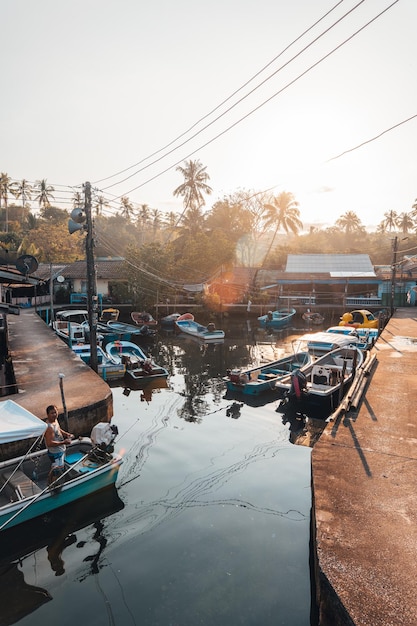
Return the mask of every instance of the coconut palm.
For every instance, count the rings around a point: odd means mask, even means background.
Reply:
[[[390,231],[395,230],[397,225],[398,215],[396,211],[392,210],[391,210],[384,213],[384,220],[385,228]]]
[[[46,208],[50,206],[50,200],[54,199],[53,193],[55,190],[53,186],[47,184],[47,180],[45,179],[35,181],[35,186],[38,193],[35,199],[38,203],[40,207]]]
[[[100,195],[95,198],[94,208],[97,216],[102,215],[103,209],[104,207],[108,208],[110,206],[108,201],[106,200],[104,196]]]
[[[79,191],[75,191],[72,198],[73,207],[76,208],[80,208],[84,206],[84,194]]]
[[[130,221],[132,215],[133,215],[134,211],[133,206],[128,197],[123,196],[120,201],[120,205],[121,211],[120,213],[123,218],[124,216],[126,220]]]
[[[264,218],[265,226],[267,227],[274,226],[274,231],[272,239],[264,259],[264,263],[270,252],[278,231],[282,228],[287,234],[290,230],[293,234],[297,234],[303,225],[300,219],[299,203],[295,200],[294,195],[290,192],[284,191],[273,197],[271,202],[264,205],[266,213]]]
[[[7,173],[0,173],[0,208],[1,206],[2,200],[4,205],[5,211],[5,232],[8,233],[8,198],[10,193],[13,193],[12,186],[11,177],[9,177]]]
[[[336,226],[344,231],[348,235],[354,232],[354,231],[358,231],[362,229],[362,224],[360,219],[354,211],[348,211],[340,217],[336,222]]]
[[[407,234],[413,229],[415,225],[411,213],[404,212],[400,214],[399,213],[396,224],[402,234]]]
[[[184,178],[184,182],[173,191],[173,196],[183,196],[184,209],[199,209],[206,204],[203,194],[212,194],[212,188],[206,183],[210,178],[206,171],[206,167],[202,165],[199,160],[190,160],[185,162],[183,166],[179,166],[175,169],[182,174]]]
[[[22,198],[22,216],[21,221],[23,225],[25,214],[25,209],[26,201],[31,199],[33,188],[26,179],[22,179],[20,182],[16,182],[11,184],[11,190],[16,199]]]

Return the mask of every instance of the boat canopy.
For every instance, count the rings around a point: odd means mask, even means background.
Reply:
[[[0,402],[0,444],[12,442],[27,439],[41,437],[47,428],[47,424],[27,410],[11,400]]]

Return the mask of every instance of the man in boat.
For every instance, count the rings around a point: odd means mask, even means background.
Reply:
[[[48,456],[52,464],[52,468],[63,467],[64,465],[64,458],[66,449],[66,445],[70,443],[74,436],[61,428],[58,421],[58,408],[54,405],[49,405],[46,409],[46,416],[47,428],[44,435],[46,446],[48,450]]]

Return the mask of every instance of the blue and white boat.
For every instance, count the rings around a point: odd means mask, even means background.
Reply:
[[[121,378],[125,375],[126,367],[123,363],[117,361],[112,358],[105,352],[101,346],[97,346],[97,373],[105,380],[116,380]],[[73,345],[72,348],[73,352],[83,360],[87,365],[91,365],[91,346],[88,344],[80,344],[78,345]]]
[[[312,358],[309,352],[304,352],[300,351],[286,356],[278,360],[247,369],[231,369],[223,379],[226,384],[228,390],[250,395],[258,395],[275,389],[277,381],[284,376],[310,363]]]
[[[357,337],[358,339],[357,347],[363,350],[369,350],[374,346],[375,342],[378,338],[379,333],[378,329],[368,328],[353,328],[349,326],[333,326],[326,329],[327,333],[332,333],[341,334],[350,337]]]
[[[221,343],[225,337],[224,330],[216,329],[214,323],[210,323],[206,326],[203,325],[197,322],[193,319],[184,319],[183,316],[175,322],[176,327],[180,332],[195,338],[204,343]]]
[[[291,373],[277,381],[276,388],[282,396],[277,410],[282,411],[292,410],[297,413],[314,418],[326,418],[337,409],[353,381],[358,370],[362,367],[364,359],[364,352],[354,346],[337,348],[298,370]]]
[[[107,423],[99,423],[93,428],[90,438],[83,437],[75,440],[67,447],[64,466],[58,475],[51,471],[51,465],[46,448],[33,452],[29,451],[26,455],[0,462],[0,531],[4,530],[46,514],[69,503],[79,500],[115,484],[123,457],[113,453],[113,445],[116,429]],[[13,401],[7,400],[0,403],[0,444],[26,440],[33,441],[30,451],[34,449],[36,443],[40,442],[47,427],[46,423]]]
[[[107,353],[113,360],[126,366],[126,375],[136,380],[146,378],[167,377],[169,373],[167,369],[159,365],[151,358],[137,345],[132,342],[126,341],[117,341],[106,344],[105,349]]]
[[[268,313],[262,316],[258,317],[258,321],[259,325],[263,328],[270,329],[278,329],[283,328],[289,325],[293,318],[296,314],[296,309],[292,308],[286,308],[277,310],[273,311],[268,311]]]

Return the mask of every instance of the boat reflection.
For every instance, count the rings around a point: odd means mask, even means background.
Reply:
[[[87,544],[91,541],[91,555],[85,557],[85,552],[80,550],[84,562],[88,563],[88,569],[83,573],[84,578],[99,571],[100,567],[100,557],[108,542],[105,518],[123,509],[125,505],[119,496],[116,488],[113,486],[41,517],[0,533],[0,624],[13,624],[38,609],[45,603],[53,599],[50,593],[42,587],[30,584],[25,581],[25,561],[33,556],[41,562],[41,554],[45,548],[47,559],[56,577],[65,574],[64,551],[72,548],[71,559],[75,550],[86,547],[87,542],[77,540],[77,532],[91,525],[96,530]]]
[[[159,378],[143,379],[137,380],[131,379],[133,380],[113,381],[109,381],[110,387],[123,387],[123,394],[128,397],[132,391],[140,391],[140,402],[152,402],[153,394],[160,392],[161,389],[165,389],[169,386],[166,377],[161,377]]]

